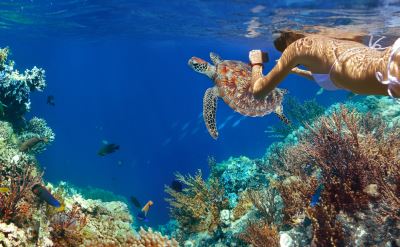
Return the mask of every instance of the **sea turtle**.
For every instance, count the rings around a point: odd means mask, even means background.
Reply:
[[[214,81],[215,86],[206,90],[203,99],[203,117],[209,133],[216,140],[218,135],[216,124],[216,117],[217,101],[218,97],[222,97],[225,102],[235,111],[247,116],[263,116],[272,112],[276,113],[279,118],[288,125],[289,121],[284,115],[282,105],[283,96],[287,93],[287,90],[277,88],[264,98],[261,99],[255,98],[249,90],[251,85],[251,67],[244,62],[231,60],[223,60],[216,54],[211,51],[210,56],[214,66],[205,61],[197,57],[193,57],[188,61],[188,65],[195,71],[206,75]]]

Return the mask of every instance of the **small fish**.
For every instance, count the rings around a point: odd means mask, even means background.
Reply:
[[[320,199],[321,193],[324,187],[322,183],[321,186],[320,184],[314,193],[311,198],[310,206],[313,207],[314,207],[319,203]]]
[[[98,152],[98,155],[103,156],[108,155],[106,154],[110,154],[118,150],[120,146],[116,144],[110,143],[112,144],[104,144],[100,149]]]
[[[46,143],[48,142],[48,138],[33,137],[25,141],[20,144],[19,149],[22,152],[26,152],[30,150],[39,143],[43,142]]]
[[[3,117],[4,117],[5,113],[5,107],[7,107],[7,105],[6,105],[1,102],[0,103],[0,116]]]
[[[47,98],[47,104],[53,106],[55,106],[55,99],[53,95],[49,95]]]
[[[0,193],[6,193],[10,191],[11,190],[7,187],[0,187]]]
[[[137,198],[133,196],[132,197],[131,195],[130,200],[135,207],[137,208],[141,208],[142,207],[141,204]]]
[[[177,180],[173,180],[171,183],[170,187],[175,191],[178,192],[182,192],[183,186],[181,182]]]
[[[46,203],[50,205],[58,208],[61,207],[61,203],[51,194],[51,192],[46,189],[47,188],[40,184],[35,184],[32,188],[32,192],[36,195],[42,200],[46,202]]]
[[[321,88],[317,91],[316,95],[320,95],[325,91],[323,90],[325,89]]]
[[[142,209],[137,215],[137,219],[141,221],[148,222],[147,214],[150,208],[154,203],[150,200],[149,200]]]
[[[349,92],[346,96],[348,100],[352,99],[353,97],[357,96],[357,94],[352,92]]]
[[[183,131],[187,129],[190,123],[190,121],[187,122],[182,126],[181,131]]]
[[[242,117],[235,121],[232,125],[233,128],[237,127],[240,123],[240,122],[246,118],[246,116],[242,116]]]

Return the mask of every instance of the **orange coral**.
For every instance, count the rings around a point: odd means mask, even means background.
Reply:
[[[248,225],[246,230],[245,233],[240,234],[239,237],[241,239],[247,243],[252,245],[254,247],[278,247],[279,245],[279,240],[280,238],[277,227],[273,225],[269,226],[267,223],[263,222],[255,223],[253,222]]]
[[[238,219],[244,215],[252,208],[253,204],[249,195],[249,192],[246,190],[240,194],[238,202],[236,206],[232,211],[233,218],[234,220]]]
[[[220,224],[220,210],[228,208],[228,202],[223,188],[220,184],[217,178],[210,178],[208,182],[204,181],[200,169],[194,177],[177,174],[177,179],[187,186],[182,192],[178,192],[167,186],[165,190],[171,197],[166,199],[170,206],[170,210],[172,217],[178,221],[181,227],[185,228],[189,232],[196,232],[207,231],[211,232],[215,231]]]
[[[150,228],[146,231],[141,227],[138,233],[139,237],[135,238],[130,241],[131,245],[129,246],[134,247],[177,247],[179,246],[178,242],[174,239],[172,238],[170,239],[167,237],[158,232],[153,232],[151,228]]]

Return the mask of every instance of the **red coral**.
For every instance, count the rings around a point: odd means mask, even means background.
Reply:
[[[32,194],[31,189],[34,185],[41,182],[41,175],[37,176],[33,176],[34,167],[30,165],[26,165],[25,167],[19,168],[14,167],[11,171],[7,176],[10,179],[8,189],[9,187],[9,191],[5,193],[0,193],[0,219],[6,222],[14,221],[22,214],[26,214],[27,212],[26,203],[31,203],[32,205],[34,200]]]
[[[87,222],[87,217],[83,213],[78,205],[74,204],[71,210],[67,212],[60,212],[54,215],[51,219],[50,224],[51,229],[52,227],[51,234],[51,238],[53,242],[54,242],[56,246],[77,246],[83,243],[84,237],[83,239],[82,229],[86,226]]]

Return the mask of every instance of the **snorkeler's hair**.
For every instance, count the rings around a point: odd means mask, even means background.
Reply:
[[[297,40],[305,37],[306,35],[302,33],[293,31],[287,31],[279,31],[273,35],[278,37],[274,40],[274,44],[275,48],[281,52],[282,52],[291,44]]]

